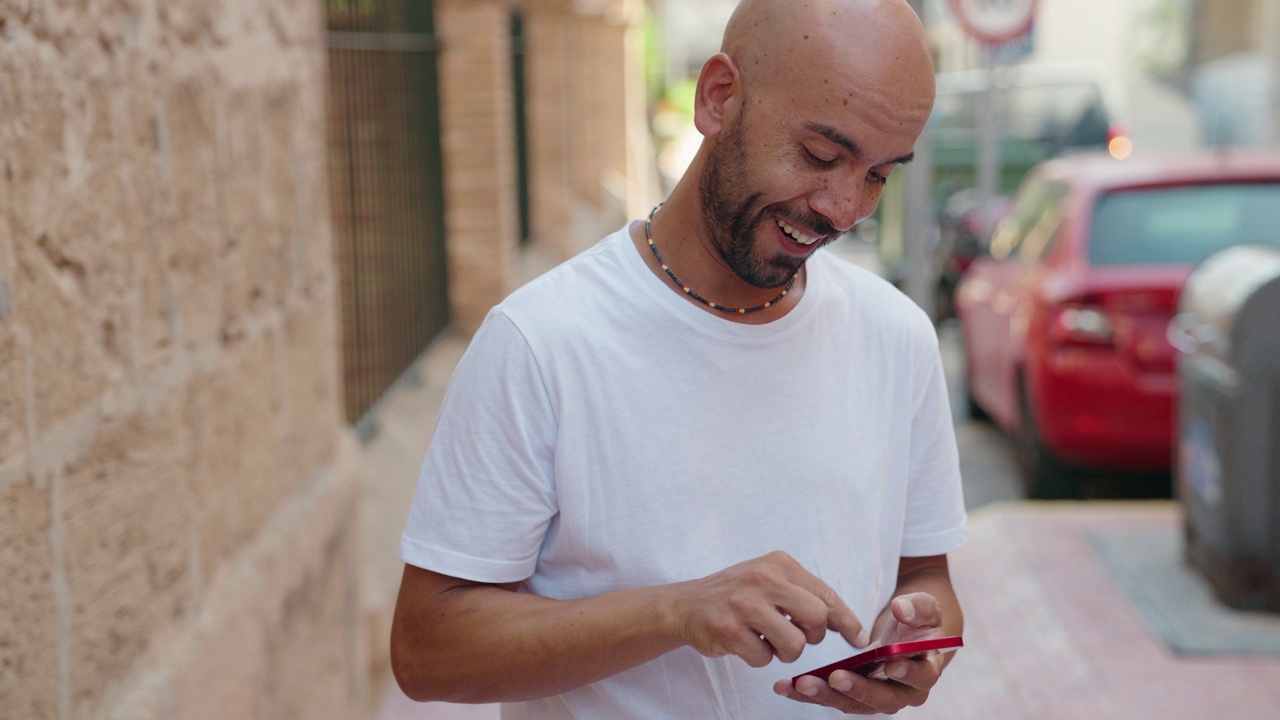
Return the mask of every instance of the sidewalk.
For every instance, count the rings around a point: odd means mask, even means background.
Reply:
[[[1175,720],[1276,717],[1280,708],[1280,616],[1237,613],[1211,600],[1207,586],[1181,563],[1181,513],[1175,502],[1041,503],[1019,501],[984,507],[971,514],[971,541],[952,557],[952,577],[966,612],[966,641],[924,708],[903,710],[899,717],[962,720],[1092,720],[1112,718]],[[417,705],[391,687],[377,720],[497,720],[495,706]],[[1193,651],[1176,653],[1174,644]]]

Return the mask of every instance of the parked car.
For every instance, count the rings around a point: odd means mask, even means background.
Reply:
[[[1031,167],[1047,159],[1082,152],[1108,150],[1121,157],[1131,149],[1122,94],[1113,73],[1094,63],[1022,63],[1000,69],[994,76],[981,69],[937,74],[937,95],[926,134],[932,171],[931,200],[943,224],[950,199],[975,195],[976,191],[984,114],[990,108],[999,157],[995,193],[1009,195],[1015,191]],[[878,210],[878,252],[887,277],[901,287],[907,273],[905,173],[892,175]],[[944,320],[949,313],[950,288],[945,288],[935,315]]]
[[[1166,471],[1171,467],[1177,382],[1174,350],[1166,336],[1180,290],[1194,264],[1226,246],[1245,243],[1280,245],[1280,153],[1255,149],[1244,151],[1208,150],[1201,153],[1115,159],[1103,153],[1053,159],[1033,168],[1015,196],[1012,209],[991,240],[990,255],[975,258],[956,290],[956,311],[962,333],[970,410],[988,417],[1015,437],[1020,473],[1030,497],[1054,497],[1072,493],[1075,476],[1081,468]]]
[[[934,319],[940,322],[954,317],[954,294],[960,279],[976,257],[986,253],[992,233],[998,224],[1008,213],[1011,198],[999,194],[985,199],[977,188],[967,188],[956,193],[948,198],[939,214],[939,241],[934,254],[936,285]]]

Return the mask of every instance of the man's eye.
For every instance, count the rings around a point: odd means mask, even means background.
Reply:
[[[888,175],[873,170],[868,173],[868,180],[875,184],[883,184],[887,183]]]
[[[803,149],[809,161],[817,167],[828,168],[834,166],[838,162],[834,159],[827,160],[819,157],[807,148]]]

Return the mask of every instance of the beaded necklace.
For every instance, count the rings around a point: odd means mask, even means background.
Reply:
[[[662,269],[674,283],[684,291],[689,296],[712,309],[727,313],[744,314],[767,309],[778,302],[787,295],[794,285],[799,269],[793,272],[784,289],[773,299],[760,305],[747,308],[735,308],[723,306],[708,300],[697,293],[678,279],[669,267],[663,260],[652,237],[651,230],[652,217],[663,204],[659,203],[648,215],[645,225],[646,238],[649,246]]]

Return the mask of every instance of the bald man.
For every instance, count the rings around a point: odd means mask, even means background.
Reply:
[[[785,719],[893,712],[925,702],[948,658],[937,654],[889,663],[885,680],[836,671],[826,682],[806,675],[793,686],[786,678],[875,644],[961,634],[962,615],[950,582],[946,556],[967,539],[956,449],[935,334],[927,316],[884,281],[819,249],[873,213],[888,175],[910,159],[933,102],[933,73],[920,22],[903,0],[746,0],[731,17],[721,52],[705,62],[697,85],[696,126],[706,139],[687,173],[663,205],[513,294],[490,313],[455,372],[422,472],[401,545],[405,570],[393,625],[392,663],[400,687],[413,699],[503,704],[502,718]]]

